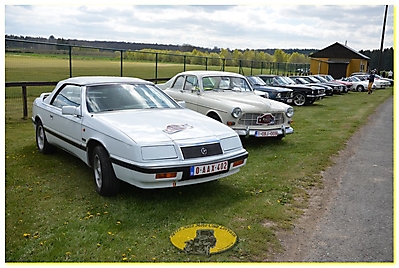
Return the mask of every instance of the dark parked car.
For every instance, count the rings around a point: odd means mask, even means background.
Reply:
[[[347,93],[351,90],[352,86],[352,83],[350,82],[339,80],[334,79],[331,75],[319,75],[329,82],[334,82],[342,84],[347,88],[344,88],[344,92]]]
[[[305,79],[304,77],[300,76],[290,76],[291,79],[298,84],[303,85],[312,86],[310,87],[315,88],[320,89],[318,88],[324,89],[324,93],[328,96],[332,96],[333,95],[333,91],[332,87],[325,85],[323,85],[319,83],[311,82]]]
[[[325,95],[325,93],[317,89],[313,89],[312,87],[304,85],[298,85],[293,81],[286,77],[275,75],[256,75],[259,77],[269,86],[274,86],[288,88],[292,89],[294,94],[293,99],[293,103],[298,106],[308,105],[312,104],[317,100],[322,99]]]
[[[325,79],[319,75],[313,75],[308,77],[311,77],[309,78],[317,79],[321,84],[331,86],[333,89],[334,94],[336,94],[347,93],[346,89],[347,89],[345,85],[344,87],[341,83],[335,82],[330,82]]]
[[[293,100],[293,90],[288,88],[269,86],[259,77],[255,76],[246,76],[252,87],[255,90],[266,92],[268,93],[270,99],[274,99],[274,100],[283,102],[288,104],[292,104]]]

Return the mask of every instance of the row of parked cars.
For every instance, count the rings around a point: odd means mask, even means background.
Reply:
[[[294,113],[293,105],[309,105],[325,96],[343,92],[351,87],[332,84],[321,84],[312,79],[310,83],[303,77],[287,77],[264,75],[246,77],[236,73],[216,71],[188,71],[177,74],[165,83],[157,85],[151,82],[136,78],[122,77],[80,77],[70,78],[59,82],[52,92],[43,93],[33,102],[32,119],[36,134],[36,144],[40,153],[49,154],[60,148],[77,157],[92,168],[95,188],[100,195],[113,195],[117,193],[123,181],[141,188],[156,188],[171,187],[201,183],[225,177],[237,172],[247,163],[248,153],[242,145],[242,137],[251,136],[261,138],[273,138],[280,139],[294,132],[291,124]],[[295,79],[301,80],[302,84],[294,83]]]

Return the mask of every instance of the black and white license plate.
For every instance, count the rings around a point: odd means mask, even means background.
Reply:
[[[274,137],[278,136],[278,131],[276,130],[272,130],[274,131],[256,131],[255,133],[255,137]]]
[[[196,166],[191,166],[190,169],[190,176],[195,176],[209,174],[218,172],[228,170],[228,161],[225,161],[221,162],[212,164]]]

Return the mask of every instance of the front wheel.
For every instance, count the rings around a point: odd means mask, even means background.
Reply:
[[[97,193],[103,196],[108,196],[115,195],[119,191],[120,181],[116,177],[110,161],[109,156],[106,150],[101,146],[96,146],[93,152],[92,162],[92,166],[94,175],[95,188]]]
[[[362,85],[358,85],[356,88],[357,91],[359,92],[363,92],[364,91],[364,87]]]
[[[43,125],[41,121],[39,119],[36,123],[36,144],[39,152],[44,154],[48,154],[53,152],[55,151],[55,147],[48,143]]]
[[[303,106],[305,104],[306,100],[306,99],[305,95],[301,93],[298,93],[294,95],[293,99],[293,103],[297,106]]]

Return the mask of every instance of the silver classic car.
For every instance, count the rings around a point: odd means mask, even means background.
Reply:
[[[121,180],[141,188],[156,188],[171,187],[201,183],[222,178],[238,172],[246,163],[248,153],[242,146],[240,138],[232,129],[205,116],[184,108],[152,83],[141,79],[122,77],[76,77],[60,81],[51,93],[43,93],[33,103],[33,112],[32,119],[36,132],[36,143],[39,151],[44,154],[52,153],[56,147],[60,148],[79,158],[93,169],[95,188],[100,195],[112,195],[117,194]]]
[[[167,82],[157,85],[177,101],[185,101],[186,107],[212,118],[232,128],[241,136],[268,137],[274,137],[281,138],[294,132],[293,128],[290,125],[294,111],[292,107],[284,103],[261,97],[255,94],[247,79],[243,76],[236,73],[216,71],[186,71],[176,75]]]

